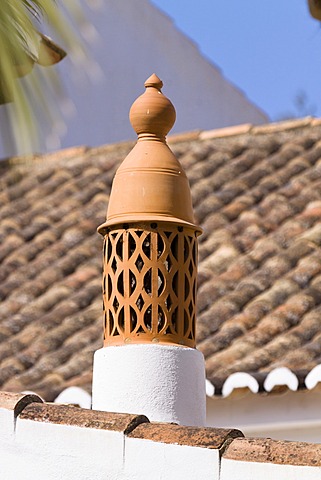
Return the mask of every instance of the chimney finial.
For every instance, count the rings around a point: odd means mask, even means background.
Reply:
[[[129,116],[132,127],[136,132],[139,138],[146,137],[154,137],[164,141],[166,136],[173,126],[176,119],[176,114],[174,106],[171,102],[161,91],[163,83],[155,73],[146,80],[145,85],[146,90],[133,104],[130,110]]]

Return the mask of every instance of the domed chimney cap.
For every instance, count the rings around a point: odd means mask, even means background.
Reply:
[[[138,141],[119,167],[114,178],[107,213],[106,222],[97,229],[103,236],[110,228],[120,224],[155,222],[169,222],[181,226],[189,226],[199,234],[202,230],[195,225],[190,188],[187,177],[180,163],[168,146],[165,137],[174,124],[176,116],[174,107],[169,99],[160,90],[163,83],[154,73],[145,82],[146,91],[134,102],[130,110],[130,120],[138,135]]]
[[[163,83],[156,74],[153,74],[146,80],[145,85],[146,91],[134,102],[130,110],[129,117],[133,128],[139,137],[144,136],[153,136],[163,138],[166,136],[173,126],[175,122],[176,116],[175,108],[169,99],[161,93],[161,88],[163,87]]]

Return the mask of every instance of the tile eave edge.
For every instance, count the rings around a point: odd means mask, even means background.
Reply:
[[[308,127],[317,127],[321,126],[321,118],[309,116],[297,119],[285,120],[278,122],[265,123],[261,125],[255,125],[248,123],[207,130],[197,130],[170,135],[168,137],[168,143],[171,144],[182,143],[188,141],[195,140],[206,141],[204,140],[231,138],[249,134],[257,136],[290,131]]]
[[[286,388],[292,391],[307,390],[311,390],[318,388],[318,384],[321,384],[321,363],[310,370],[305,375],[304,381],[299,379],[298,372],[287,369],[291,372],[291,376],[295,376],[298,381],[296,388],[291,388],[288,384],[288,380],[286,377],[283,384],[277,384],[270,390],[265,390],[265,382],[269,375],[278,370],[280,367],[275,368],[269,372],[255,374],[247,372],[234,372],[237,373],[244,374],[252,376],[254,380],[258,381],[258,377],[261,377],[259,383],[260,387],[256,393],[250,389],[248,385],[240,386],[239,387],[235,386],[228,395],[224,396],[221,393],[226,382],[231,378],[232,374],[225,378],[223,382],[219,385],[215,385],[215,381],[210,380],[210,378],[206,377],[206,395],[210,398],[227,398],[233,395],[233,391],[247,389],[255,394],[263,394],[268,395],[277,394],[278,390],[282,390]],[[306,384],[306,380],[313,371],[320,372],[320,378],[318,382],[313,382],[310,387]]]

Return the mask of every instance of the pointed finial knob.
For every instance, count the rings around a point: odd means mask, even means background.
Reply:
[[[145,82],[145,86],[146,90],[143,95],[137,98],[131,107],[129,115],[130,121],[139,138],[152,137],[163,140],[175,123],[176,115],[175,108],[171,102],[161,91],[163,83],[156,74],[152,74]]]
[[[158,76],[154,73],[145,81],[144,86],[146,87],[144,88],[153,87],[159,90],[163,87],[163,83]]]

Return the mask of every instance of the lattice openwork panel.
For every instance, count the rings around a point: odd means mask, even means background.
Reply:
[[[103,286],[105,332],[104,339],[105,346],[113,344],[155,342],[177,344],[195,347],[195,337],[197,258],[197,241],[195,229],[179,227],[171,224],[150,224],[138,225],[125,225],[121,228],[112,230],[105,235],[104,244],[104,263]]]

